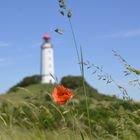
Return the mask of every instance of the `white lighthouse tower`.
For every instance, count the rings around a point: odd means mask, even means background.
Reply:
[[[47,33],[43,36],[44,42],[41,47],[41,83],[55,83],[55,81],[53,77],[54,75],[54,62],[53,51],[53,47],[51,43],[50,42],[50,37]]]

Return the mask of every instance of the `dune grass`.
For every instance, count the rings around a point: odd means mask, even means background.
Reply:
[[[26,130],[28,129],[13,127],[15,128],[2,128],[0,131],[0,139],[3,140],[35,140],[33,139],[38,140],[81,140],[81,136],[77,134],[72,134],[74,133],[70,130],[61,130],[51,131],[45,130],[45,131],[37,129],[38,128],[35,128],[31,130]],[[88,139],[85,135],[85,140],[89,140]]]
[[[126,101],[120,100],[114,97],[105,96],[95,92],[95,90],[91,88],[87,89],[87,95],[88,93],[87,99],[89,107],[89,112],[91,124],[91,129],[92,137],[90,137],[89,130],[88,119],[86,115],[85,98],[82,87],[77,89],[73,90],[74,95],[73,99],[69,101],[65,106],[59,106],[54,103],[50,95],[54,87],[53,85],[48,85],[34,84],[36,85],[31,85],[25,88],[18,88],[16,91],[0,96],[0,140],[13,140],[19,139],[30,140],[34,139],[41,140],[47,140],[45,139],[54,140],[87,140],[91,139],[96,140],[116,140],[120,139],[129,140],[139,140],[140,134],[140,104],[132,101]]]

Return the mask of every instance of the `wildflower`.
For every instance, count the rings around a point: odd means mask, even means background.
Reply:
[[[52,94],[52,96],[54,100],[57,104],[62,105],[66,103],[67,101],[73,97],[73,93],[68,89],[66,88],[62,85],[58,85],[54,90]]]

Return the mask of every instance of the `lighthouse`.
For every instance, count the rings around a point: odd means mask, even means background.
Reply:
[[[50,41],[51,37],[50,39],[50,36],[46,33],[43,37],[44,42],[43,43],[41,46],[41,83],[55,83],[54,74],[54,60],[53,51],[53,47]]]

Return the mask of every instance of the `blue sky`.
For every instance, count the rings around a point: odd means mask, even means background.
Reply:
[[[5,92],[10,87],[20,81],[23,77],[40,73],[40,46],[42,42],[42,35],[47,32],[51,35],[54,47],[55,67],[55,71],[56,75],[59,79],[63,76],[68,75],[79,75],[80,73],[77,59],[71,32],[67,18],[65,18],[59,14],[59,9],[57,0],[21,0],[23,1],[15,0],[0,0],[0,93]],[[125,87],[132,98],[140,101],[140,90],[136,87],[134,88],[128,84],[128,81],[136,78],[134,76],[128,77],[123,77],[123,65],[113,56],[112,50],[116,50],[120,54],[135,68],[140,69],[140,61],[139,63],[140,55],[140,20],[139,16],[140,10],[140,0],[105,0],[88,0],[84,1],[76,0],[77,1],[67,0],[67,5],[73,12],[72,22],[76,36],[77,42],[79,46],[82,45],[84,56],[84,61],[88,60],[92,63],[103,67],[104,71],[112,76],[116,82]],[[85,70],[86,78],[89,83],[103,93],[110,94],[115,94],[120,97],[122,97],[118,89],[113,84],[107,85],[102,81],[99,81],[96,75],[91,75],[92,71]],[[54,31],[57,27],[62,28],[64,32],[64,36],[56,34]]]

